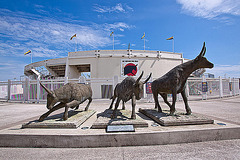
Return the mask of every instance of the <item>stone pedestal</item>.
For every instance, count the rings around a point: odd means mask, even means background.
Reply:
[[[170,116],[168,110],[163,110],[163,112],[161,113],[154,109],[141,109],[140,107],[139,112],[140,112],[145,115],[152,119],[156,122],[163,126],[173,126],[188,125],[192,125],[209,124],[213,124],[214,122],[214,120],[208,118],[201,115],[196,114],[186,115],[185,113],[181,112],[176,112],[174,116]]]
[[[82,124],[96,112],[96,111],[91,110],[85,111],[78,109],[80,110],[72,110],[68,112],[68,117],[69,117],[66,121],[62,120],[63,113],[47,117],[44,121],[40,122],[38,120],[27,123],[22,125],[22,128],[77,128]]]
[[[118,110],[117,113],[117,118],[111,119],[111,117],[113,110],[110,110],[108,109],[103,112],[98,114],[97,117],[98,117],[96,121],[94,123],[91,128],[94,129],[106,129],[108,125],[133,125],[135,129],[136,128],[143,127],[148,127],[148,123],[143,120],[136,114],[136,119],[130,119],[131,117],[131,113],[133,113],[129,110]]]

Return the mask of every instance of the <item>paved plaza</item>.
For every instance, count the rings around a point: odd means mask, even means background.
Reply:
[[[54,148],[32,148],[4,147],[0,148],[0,159],[69,159],[240,159],[240,139],[230,139],[229,140],[207,141],[192,143],[166,144],[164,145],[137,146],[119,147],[81,148]],[[92,134],[107,135],[104,130],[97,130],[91,129],[83,130],[82,127],[90,127],[96,119],[96,115],[93,116],[77,129],[21,129],[21,125],[30,121],[38,119],[40,115],[47,111],[45,104],[34,104],[6,102],[0,102],[0,112],[1,116],[0,127],[0,136],[5,135],[11,135],[15,134],[20,135],[56,135],[67,134],[71,135]],[[214,119],[216,126],[221,127],[228,127],[228,126],[237,128],[240,127],[240,96],[233,97],[228,97],[220,99],[215,99],[200,101],[188,101],[193,113],[200,114]],[[138,113],[149,125],[149,127],[136,129],[136,133],[132,134],[155,133],[173,129],[161,126],[153,127],[154,122],[150,119]],[[110,100],[95,99],[90,106],[90,109],[96,110],[98,114],[104,111],[110,106]],[[140,108],[145,108],[154,107],[154,103],[149,103],[143,100],[137,102],[137,110]],[[178,111],[184,111],[184,105],[182,101],[178,101],[176,107]],[[164,109],[168,109],[164,102],[160,102],[160,104]],[[131,110],[131,104],[129,101],[126,105],[127,109]],[[218,122],[225,124],[227,126],[218,126]],[[63,109],[52,114],[57,114],[63,112]],[[190,129],[196,129],[191,126],[186,126]],[[198,127],[207,128],[206,126],[196,126]],[[178,129],[186,127],[179,126]],[[85,103],[79,106],[84,107]]]

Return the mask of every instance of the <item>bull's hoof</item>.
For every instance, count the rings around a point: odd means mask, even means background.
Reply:
[[[186,115],[191,115],[192,112],[190,111],[191,112],[187,112]]]
[[[160,111],[158,108],[158,112],[161,113],[162,113],[162,112],[161,108]]]
[[[41,122],[46,118],[42,116],[41,116],[38,121]]]
[[[112,114],[111,117],[111,119],[115,119],[116,117],[116,116]]]
[[[136,115],[132,115],[131,118],[132,119],[136,119]]]
[[[62,119],[65,121],[69,118],[66,116],[65,118],[65,115]]]

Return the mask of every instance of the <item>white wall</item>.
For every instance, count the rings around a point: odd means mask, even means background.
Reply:
[[[74,57],[69,56],[68,61],[68,74],[69,78],[79,78],[73,76],[79,76],[76,72],[75,68],[72,66],[77,65],[86,64],[90,64],[91,78],[106,78],[113,79],[114,75],[119,77],[119,83],[123,77],[121,77],[121,60],[124,59],[128,59],[128,56],[122,56],[106,55],[102,56],[100,53],[100,56],[93,56],[85,57],[79,56],[78,57],[76,53],[74,53]],[[153,57],[150,56],[148,57],[142,55],[138,57],[137,55],[133,56],[129,59],[137,59],[139,62],[139,71],[137,72],[141,73],[143,70],[144,72],[144,76],[142,77],[146,78],[151,72],[152,74],[152,78],[155,79],[160,77],[177,65],[181,64],[183,60],[179,54],[177,54],[175,58],[173,54],[166,54],[164,58],[162,55],[162,58],[157,58],[157,56]],[[112,82],[108,83],[92,83],[91,85],[93,92],[94,90],[93,97],[94,98],[101,98],[101,85],[112,85]],[[88,54],[90,54],[89,51]]]
[[[65,63],[66,67],[65,76],[71,79],[75,78],[79,78],[80,74],[75,65],[79,65],[90,64],[91,78],[104,78],[113,79],[114,76],[118,76],[120,81],[124,78],[121,75],[121,63],[122,59],[137,59],[139,63],[139,69],[138,73],[144,72],[144,78],[152,72],[152,78],[155,79],[160,77],[167,72],[177,65],[183,63],[182,54],[178,53],[165,52],[155,51],[136,51],[118,50],[114,50],[114,52],[110,50],[106,50],[104,51],[87,51],[73,52],[69,52],[67,58],[57,59],[51,59],[39,62],[34,63],[25,67],[25,70],[29,69],[37,64],[40,65],[40,63],[45,64],[47,67],[50,63],[52,65],[60,63]],[[101,85],[107,84],[103,83],[95,83],[91,85],[94,91],[93,98],[101,98]]]

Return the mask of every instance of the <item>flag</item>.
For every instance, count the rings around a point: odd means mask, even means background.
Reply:
[[[172,40],[173,38],[173,36],[167,39],[165,40]]]
[[[69,39],[72,40],[75,36],[76,38],[76,34],[75,34]]]
[[[112,31],[110,35],[111,36],[115,33]]]
[[[145,36],[145,31],[144,34],[141,39],[143,39]]]
[[[31,50],[30,50],[25,53],[23,54],[26,55],[28,54],[31,53]]]

